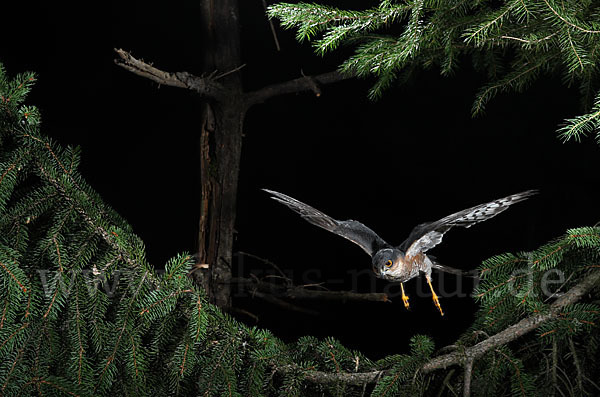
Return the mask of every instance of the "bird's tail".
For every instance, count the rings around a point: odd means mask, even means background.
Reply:
[[[433,261],[433,265],[432,266],[433,268],[444,272],[461,276],[463,276],[475,278],[479,278],[479,273],[477,269],[466,271],[459,269],[458,269],[444,265],[441,264],[436,261]]]

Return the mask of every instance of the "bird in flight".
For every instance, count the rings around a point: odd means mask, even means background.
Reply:
[[[359,246],[372,257],[372,268],[377,277],[391,281],[400,282],[403,303],[408,310],[410,301],[404,291],[403,283],[423,273],[431,290],[434,303],[442,315],[444,314],[437,295],[431,283],[431,276],[432,268],[452,273],[462,273],[461,271],[438,263],[433,257],[425,254],[428,250],[440,243],[445,233],[453,227],[458,226],[468,228],[477,223],[485,221],[508,209],[512,205],[522,201],[537,193],[537,190],[530,190],[504,197],[460,211],[433,222],[421,223],[415,227],[404,242],[397,246],[390,245],[372,230],[360,222],[353,220],[342,221],[334,219],[320,211],[287,195],[272,190],[262,189],[273,196],[271,198],[285,205],[297,213],[310,223],[350,240]]]

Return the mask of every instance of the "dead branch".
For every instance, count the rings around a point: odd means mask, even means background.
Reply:
[[[228,312],[233,313],[249,317],[251,319],[256,323],[260,321],[259,317],[255,314],[251,312],[244,309],[233,306],[230,306],[226,308],[227,313]]]
[[[201,95],[213,99],[218,99],[224,96],[226,88],[216,82],[214,78],[209,77],[205,78],[196,76],[187,72],[180,72],[172,73],[166,72],[132,56],[131,53],[121,49],[114,49],[119,58],[115,59],[115,63],[119,66],[137,75],[151,80],[159,84],[181,88],[186,88],[195,91]],[[233,71],[241,70],[242,66]]]
[[[278,272],[283,279],[286,279],[290,280],[288,278],[278,265],[271,261],[265,258],[249,253],[241,251],[238,251],[237,254],[243,256],[258,260],[259,261],[272,267]]]
[[[246,65],[243,65],[217,76],[200,77],[184,71],[172,73],[164,71],[136,58],[129,52],[122,49],[113,49],[119,57],[114,62],[119,66],[137,75],[151,80],[162,85],[191,89],[204,97],[218,101],[222,99],[231,97],[226,87],[215,81],[231,73],[237,72]],[[302,72],[302,77],[276,84],[266,86],[255,91],[243,94],[244,102],[246,109],[256,104],[261,103],[274,96],[313,90],[316,96],[321,96],[320,85],[338,82],[353,77],[335,71],[312,76],[305,76]]]
[[[233,69],[214,76],[213,79],[216,80],[220,79],[231,74],[241,70],[242,69],[247,65],[245,64],[243,64]]]
[[[251,291],[258,291],[270,294],[279,298],[295,300],[313,300],[336,301],[344,303],[349,302],[390,302],[389,297],[384,293],[359,293],[351,291],[334,291],[309,289],[307,285],[301,286],[295,286],[290,278],[286,276],[279,266],[271,261],[256,255],[240,251],[236,254],[257,260],[272,267],[280,276],[270,276],[271,279],[275,278],[283,282],[266,281],[264,277],[260,279],[254,276],[247,278],[240,277],[232,279],[232,283],[237,284],[240,289]]]
[[[253,291],[253,295],[270,303],[280,307],[286,310],[293,311],[304,314],[309,315],[315,316],[319,314],[318,312],[313,310],[304,308],[293,304],[288,302],[273,295],[257,291]]]
[[[277,35],[272,19],[268,19],[271,31],[274,41],[277,51],[281,51],[281,49]],[[265,15],[267,14],[268,8],[266,2],[266,0],[262,0],[263,6],[265,11]]]
[[[241,289],[253,292],[257,291],[281,298],[285,298],[295,300],[320,300],[335,301],[344,303],[349,302],[391,302],[386,293],[362,293],[350,291],[328,291],[308,289],[302,286],[294,286],[286,282],[285,284],[266,281],[264,279],[236,277],[230,281]]]
[[[182,88],[187,88],[186,84],[175,76],[175,74],[169,73],[156,68],[149,64],[135,58],[128,52],[122,49],[113,49],[121,59],[115,59],[115,63],[119,66],[129,71],[142,77],[147,78],[160,84]]]
[[[319,300],[338,301],[343,303],[350,302],[389,302],[391,301],[385,293],[361,293],[350,291],[328,291],[307,289],[301,286],[297,286],[289,289],[286,293],[286,297],[291,299],[308,300]]]
[[[273,97],[286,94],[303,92],[312,90],[316,96],[320,96],[320,90],[318,85],[329,84],[345,80],[354,77],[334,71],[312,76],[305,76],[290,80],[284,82],[263,87],[255,91],[251,92],[245,94],[245,102],[248,107],[265,101]]]

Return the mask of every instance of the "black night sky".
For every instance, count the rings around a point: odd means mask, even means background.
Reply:
[[[371,261],[357,246],[306,223],[284,207],[267,198],[261,187],[287,193],[339,219],[356,219],[368,225],[391,243],[400,243],[415,225],[489,200],[528,189],[540,189],[540,195],[519,204],[498,217],[469,229],[452,230],[432,252],[443,264],[467,270],[477,267],[484,259],[503,252],[532,250],[572,227],[592,225],[600,220],[598,201],[600,148],[591,137],[580,143],[562,143],[555,132],[561,121],[582,111],[577,90],[561,84],[561,76],[544,76],[522,94],[505,94],[491,101],[485,114],[474,119],[469,115],[474,95],[486,79],[472,71],[467,58],[455,76],[440,78],[438,70],[420,71],[410,84],[392,88],[377,103],[366,99],[370,80],[352,80],[323,87],[319,99],[310,93],[280,97],[251,109],[247,115],[239,185],[236,249],[271,260],[288,271],[296,283],[320,283],[332,290],[350,289],[384,291],[387,283],[367,274]],[[131,1],[107,3],[25,3],[5,15],[0,43],[0,60],[11,75],[27,70],[37,71],[39,81],[27,102],[42,110],[42,132],[62,145],[79,145],[82,149],[81,173],[109,204],[127,219],[146,243],[148,260],[158,267],[180,251],[193,252],[199,209],[198,98],[184,90],[159,86],[115,66],[113,48],[122,48],[164,70],[200,74],[197,65],[203,43],[197,40],[196,2],[171,3]],[[261,301],[239,297],[235,303],[259,316],[259,327],[266,327],[285,340],[291,341],[303,335],[334,336],[350,347],[363,350],[375,358],[406,350],[409,336],[418,333],[433,335],[438,348],[453,341],[469,325],[477,306],[470,296],[442,298],[446,316],[440,317],[428,296],[417,296],[426,286],[422,279],[407,282],[412,308],[407,312],[398,296],[392,303],[322,304],[306,305],[321,312],[318,317],[286,312]],[[261,1],[240,1],[244,61],[243,76],[246,91],[308,74],[330,71],[351,51],[350,47],[322,58],[313,54],[309,44],[297,44],[293,33],[276,28],[283,50],[277,53]],[[248,258],[236,269],[247,276],[250,270],[263,273],[270,268]],[[436,273],[433,279],[454,286],[458,282],[455,276]],[[464,278],[462,290],[468,295],[473,282]],[[247,316],[239,319],[253,324]],[[359,2],[343,2],[349,7]]]

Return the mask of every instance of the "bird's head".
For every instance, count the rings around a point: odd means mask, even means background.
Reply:
[[[392,248],[387,248],[378,251],[372,258],[372,262],[373,270],[377,277],[390,280],[399,280],[401,281],[407,277],[410,272],[405,271],[404,260],[404,255],[402,251]]]

